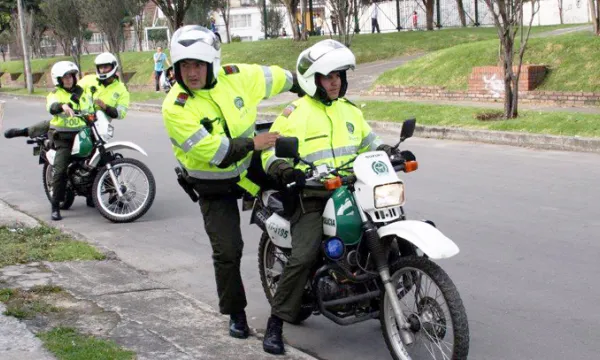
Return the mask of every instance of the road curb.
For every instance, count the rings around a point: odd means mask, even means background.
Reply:
[[[524,147],[548,150],[600,153],[600,138],[594,138],[574,136],[562,136],[542,134],[535,134],[516,132],[481,130],[447,127],[417,125],[415,132],[416,137],[450,140],[467,141]],[[388,132],[399,133],[401,129],[401,123],[372,120],[368,120],[373,129],[381,133]],[[160,113],[161,104],[131,103],[130,110]],[[0,97],[22,99],[45,100],[43,96],[31,95],[19,95],[0,93]],[[274,120],[278,114],[259,112],[258,116],[266,120]]]

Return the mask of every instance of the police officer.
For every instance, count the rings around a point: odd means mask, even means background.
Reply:
[[[130,95],[124,84],[117,75],[118,65],[116,57],[108,52],[98,54],[94,61],[96,69],[96,75],[91,74],[84,77],[80,80],[81,85],[92,98],[97,109],[103,110],[109,118],[116,119],[124,119],[128,110],[130,99]]]
[[[164,100],[162,110],[165,127],[170,138],[175,156],[183,169],[187,180],[198,195],[205,226],[212,248],[220,312],[230,315],[229,334],[234,337],[247,338],[249,333],[245,310],[247,303],[240,272],[243,243],[240,227],[240,217],[237,201],[244,192],[255,195],[260,187],[247,176],[254,151],[273,147],[278,134],[265,132],[254,137],[257,106],[261,100],[292,89],[293,83],[293,74],[279,67],[240,64],[221,67],[221,54],[220,43],[212,31],[200,26],[188,25],[177,30],[172,37],[170,53],[174,67],[176,82]]]
[[[77,75],[79,71],[74,63],[67,61],[60,61],[53,65],[51,73],[53,83],[57,88],[47,96],[47,109],[53,117],[49,124],[49,136],[56,151],[53,167],[52,194],[52,206],[51,219],[57,221],[62,219],[59,204],[65,195],[67,180],[67,172],[74,140],[78,133],[87,126],[85,121],[79,117],[75,116],[74,111],[89,112],[92,108],[91,100],[87,98],[82,87],[77,84]]]
[[[346,46],[334,40],[323,40],[302,52],[297,60],[296,73],[299,84],[307,95],[289,105],[275,121],[271,129],[283,136],[297,137],[299,141],[299,153],[300,157],[317,165],[326,164],[333,167],[337,167],[349,161],[358,153],[375,150],[383,150],[391,154],[393,148],[383,144],[364,119],[361,111],[344,97],[348,86],[346,71],[355,67],[355,56]],[[299,314],[302,300],[302,295],[312,267],[317,258],[322,237],[322,220],[321,215],[330,193],[326,191],[301,191],[300,195],[301,206],[297,203],[293,205],[295,209],[291,218],[292,251],[278,284],[272,303],[272,315],[268,320],[266,333],[263,343],[264,351],[273,354],[284,354],[284,345],[282,339],[282,329],[283,321],[294,322]],[[307,165],[301,163],[295,166],[286,160],[277,158],[272,148],[262,153],[262,161],[265,171],[284,189],[286,184],[294,182],[301,187],[305,182],[305,172]]]
[[[110,53],[106,52],[97,56],[94,61],[96,68],[96,75],[91,74],[84,77],[78,82],[78,86],[84,89],[87,95],[93,97],[96,109],[102,109],[111,118],[125,119],[130,99],[130,95],[124,84],[121,82],[116,73],[118,66],[115,56]],[[50,127],[50,121],[42,121],[28,127],[8,129],[5,133],[5,138],[11,138],[21,136],[27,136],[34,138],[46,134]],[[88,201],[88,206],[94,206],[91,197]]]

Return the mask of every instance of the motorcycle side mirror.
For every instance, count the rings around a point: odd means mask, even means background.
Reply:
[[[275,149],[275,156],[279,158],[287,158],[298,159],[298,153],[299,145],[297,137],[281,137],[276,140]]]
[[[404,121],[401,132],[400,139],[401,137],[401,142],[413,136],[415,128],[416,123],[416,119],[415,118],[411,118]]]

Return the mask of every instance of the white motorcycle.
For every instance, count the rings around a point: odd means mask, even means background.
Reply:
[[[68,183],[64,198],[60,203],[60,208],[65,210],[71,207],[77,195],[91,197],[95,206],[103,217],[113,222],[122,223],[135,221],[146,213],[152,205],[156,192],[155,178],[149,168],[139,160],[130,158],[125,158],[116,150],[127,149],[134,150],[146,156],[148,155],[141,147],[131,142],[125,141],[108,142],[113,138],[114,129],[105,113],[99,110],[94,113],[88,114],[75,114],[86,121],[88,127],[81,131],[75,139],[71,155],[71,162],[68,168]],[[43,165],[43,184],[48,200],[52,201],[53,168],[56,152],[50,145],[46,135],[27,141],[28,144],[36,144],[34,151],[34,156],[39,156],[39,163]]]
[[[467,359],[469,347],[469,330],[466,312],[457,289],[445,271],[431,260],[451,257],[459,253],[457,245],[438,230],[432,221],[407,220],[403,208],[405,197],[405,183],[396,175],[398,171],[410,172],[417,169],[417,162],[388,156],[384,151],[365,152],[335,170],[324,165],[316,166],[299,158],[297,138],[279,138],[276,145],[276,156],[304,162],[310,166],[304,189],[325,189],[333,192],[323,212],[323,236],[321,254],[306,285],[301,311],[294,323],[300,323],[313,314],[321,314],[339,325],[348,325],[371,319],[379,319],[386,344],[394,359]],[[255,198],[251,222],[263,229],[258,255],[260,276],[267,299],[271,302],[292,248],[290,221],[285,217],[281,193],[269,189]],[[413,135],[415,119],[404,121],[400,142],[395,147]]]

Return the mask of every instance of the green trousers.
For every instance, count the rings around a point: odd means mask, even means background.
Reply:
[[[70,162],[72,149],[74,140],[77,135],[77,132],[62,132],[50,131],[50,138],[56,151],[53,167],[53,178],[52,182],[53,198],[52,202],[53,206],[58,206],[60,202],[64,200],[67,182],[68,181],[67,170]]]
[[[224,314],[231,314],[244,310],[247,305],[246,297],[240,270],[240,264],[244,245],[240,227],[240,215],[238,205],[238,196],[224,195],[219,197],[201,197],[199,201],[207,234],[210,240],[213,252],[212,256],[215,273],[220,312]]]
[[[50,120],[46,120],[37,123],[31,126],[27,127],[29,137],[31,138],[35,138],[36,137],[41,136],[49,132],[50,124]]]
[[[292,246],[291,255],[289,258],[277,287],[272,306],[272,314],[288,322],[294,322],[298,315],[302,302],[302,296],[312,268],[316,261],[319,253],[323,234],[322,215],[322,208],[316,207],[310,212],[302,214],[299,208],[292,218],[292,225],[291,229],[292,241]],[[294,221],[296,217],[298,220]]]

